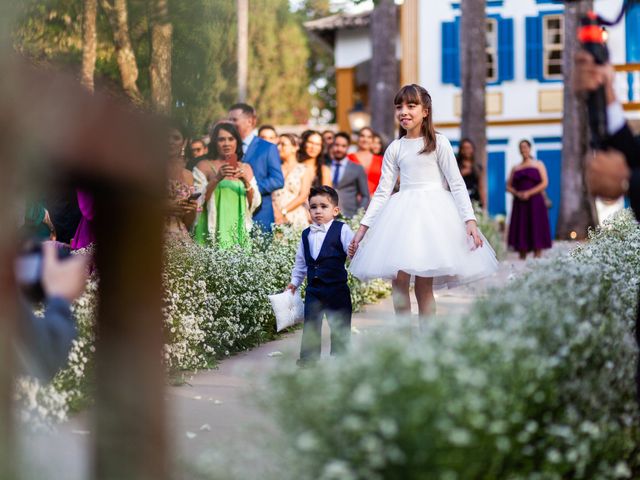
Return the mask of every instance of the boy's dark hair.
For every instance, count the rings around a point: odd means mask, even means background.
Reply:
[[[344,138],[349,146],[351,143],[351,138],[349,134],[343,131],[339,131],[334,135],[334,139],[339,138],[339,137]]]
[[[310,191],[309,200],[315,196],[323,196],[328,198],[333,206],[339,206],[339,196],[337,192],[334,188],[325,185],[320,187],[312,187]]]
[[[277,134],[277,132],[274,126],[267,124],[260,126],[260,128],[258,130],[258,135],[260,135],[263,131],[267,130],[271,130],[275,133]]]
[[[250,105],[246,103],[236,103],[229,107],[228,111],[236,110],[237,109],[241,110],[244,114],[256,117],[256,112],[253,106]]]

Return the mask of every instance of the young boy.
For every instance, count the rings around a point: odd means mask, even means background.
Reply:
[[[293,292],[301,285],[306,274],[307,282],[304,312],[305,316],[299,365],[304,365],[318,360],[321,352],[321,331],[323,318],[326,313],[331,331],[331,355],[345,351],[350,338],[351,328],[352,305],[345,264],[349,245],[354,235],[349,226],[335,219],[339,213],[337,191],[330,187],[311,188],[309,203],[313,224],[303,232],[296,256],[291,282],[287,288]]]

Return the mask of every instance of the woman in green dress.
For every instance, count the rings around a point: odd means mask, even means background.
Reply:
[[[215,160],[201,160],[193,170],[197,190],[203,192],[201,203],[202,208],[196,224],[195,233],[195,241],[204,245],[216,244],[221,248],[227,249],[237,245],[247,249],[250,245],[249,234],[252,224],[252,213],[261,204],[261,196],[251,167],[242,161],[242,141],[238,132],[233,124],[225,122],[216,124],[211,135],[210,153]]]

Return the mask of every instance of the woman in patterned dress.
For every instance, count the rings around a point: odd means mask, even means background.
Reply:
[[[278,148],[282,162],[282,169],[285,180],[284,188],[276,191],[272,195],[275,219],[276,224],[292,224],[295,228],[304,229],[310,224],[310,217],[306,205],[314,175],[314,169],[298,161],[298,143],[296,137],[290,134],[284,134],[279,137]]]

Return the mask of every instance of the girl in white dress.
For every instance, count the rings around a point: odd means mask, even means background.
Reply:
[[[395,99],[396,117],[400,124],[400,138],[390,144],[384,155],[381,180],[349,249],[352,260],[350,270],[356,277],[364,281],[376,278],[392,279],[395,313],[410,313],[409,289],[411,278],[415,276],[415,291],[420,317],[424,318],[435,312],[433,287],[449,287],[476,280],[494,272],[498,265],[494,251],[477,228],[477,223],[465,184],[460,174],[452,147],[446,137],[435,132],[432,119],[432,104],[430,94],[422,87],[414,84],[405,86],[397,93]],[[400,192],[391,195],[400,176]]]

